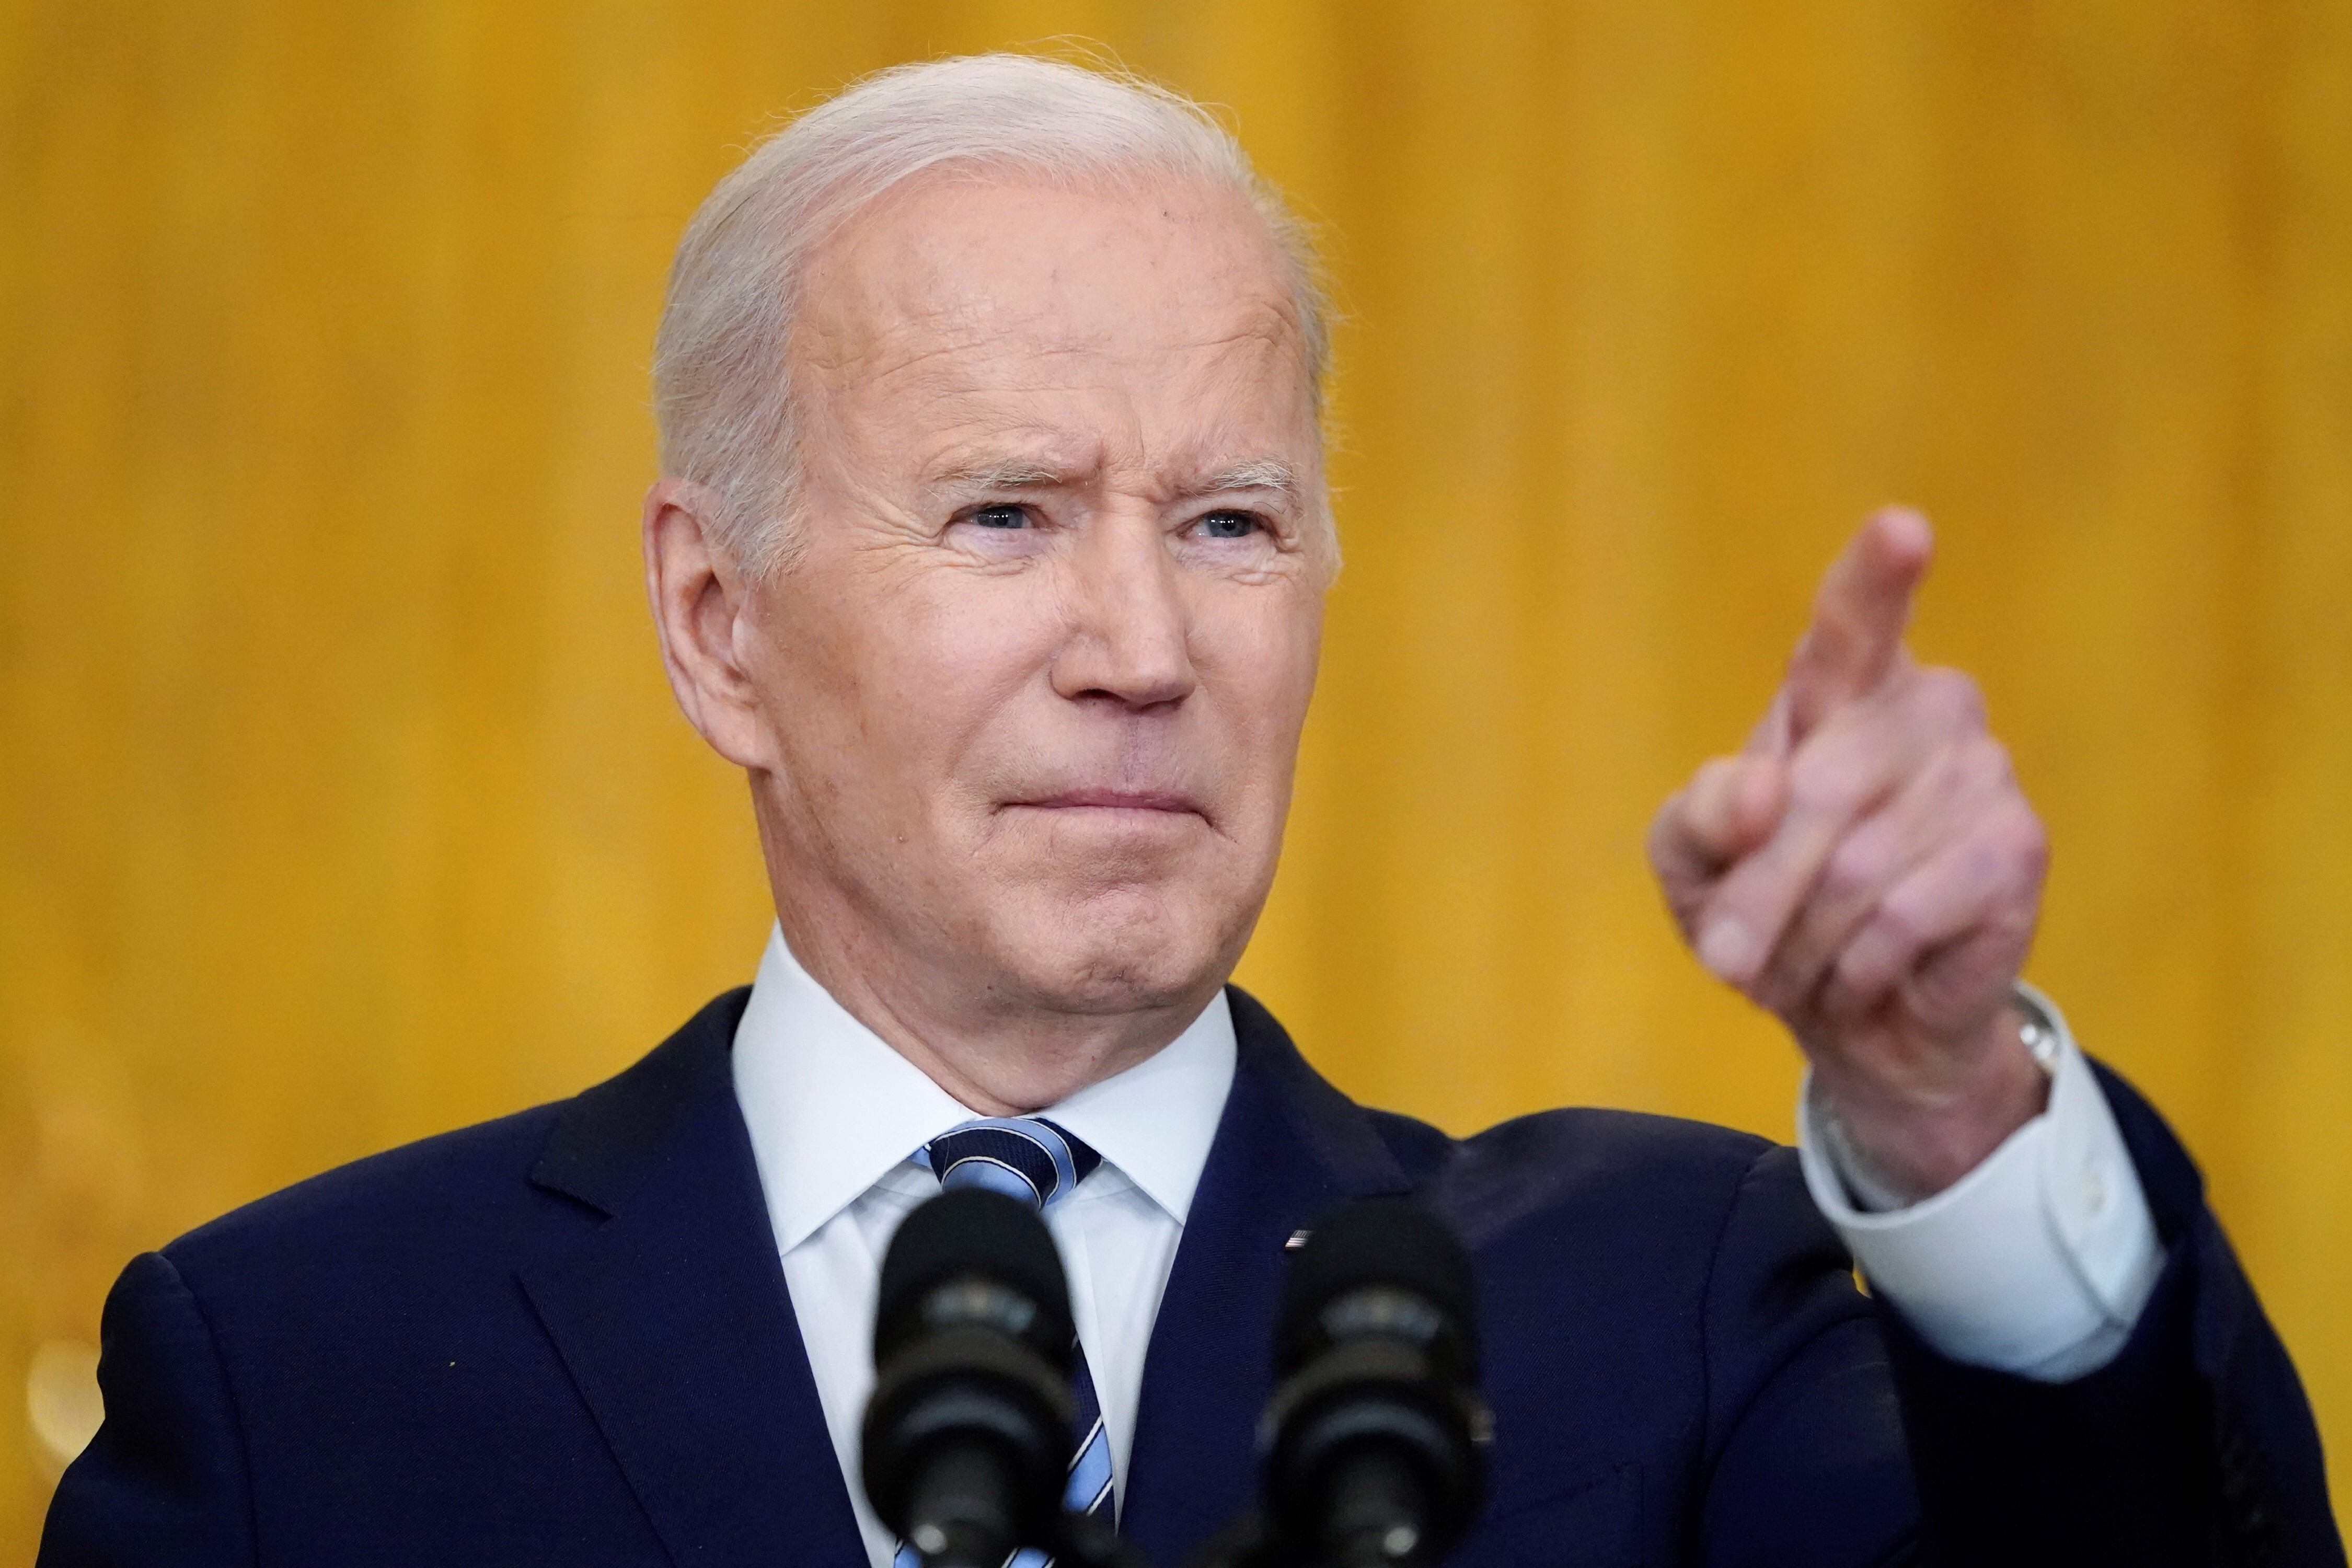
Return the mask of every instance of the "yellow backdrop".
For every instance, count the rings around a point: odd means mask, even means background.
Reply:
[[[1645,878],[1639,841],[1653,804],[1765,701],[1821,565],[1867,504],[1901,496],[1936,514],[1945,541],[1917,640],[1979,675],[2058,847],[2036,977],[2186,1134],[2337,1439],[2352,1442],[2352,5],[2320,4],[1580,0],[1434,6],[1324,0],[961,5],[799,0],[7,2],[0,5],[0,1557],[27,1558],[110,1279],[130,1253],[332,1162],[580,1088],[635,1057],[711,992],[748,977],[767,922],[741,786],[671,712],[640,601],[633,528],[651,465],[645,371],[666,256],[694,203],[769,117],[886,62],[1076,33],[1231,110],[1261,164],[1325,226],[1344,306],[1336,471],[1348,549],[1286,868],[1244,973],[1346,1089],[1460,1129],[1564,1100],[1703,1115],[1786,1136],[1793,1053],[1679,952]]]

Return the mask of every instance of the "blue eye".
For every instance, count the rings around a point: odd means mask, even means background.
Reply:
[[[1262,524],[1256,517],[1247,512],[1225,510],[1205,514],[1197,524],[1207,538],[1230,540],[1244,538],[1260,530]]]
[[[980,527],[1002,530],[1013,530],[1027,527],[1030,520],[1024,508],[1009,502],[981,506],[971,514],[970,521]]]

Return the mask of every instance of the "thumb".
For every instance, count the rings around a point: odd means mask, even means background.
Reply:
[[[1689,783],[1666,802],[1654,821],[1649,840],[1650,860],[1670,906],[1685,923],[1696,917],[1698,906],[1727,868],[1769,839],[1787,805],[1786,769],[1778,759],[1745,754],[1714,759],[1702,766]]]

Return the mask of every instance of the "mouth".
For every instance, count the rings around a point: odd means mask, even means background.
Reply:
[[[1008,802],[1008,807],[1075,812],[1138,813],[1206,816],[1196,801],[1181,792],[1099,788],[1065,790],[1049,795]]]

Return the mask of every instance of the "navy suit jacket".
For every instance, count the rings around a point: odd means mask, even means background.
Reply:
[[[1461,1565],[2016,1563],[2342,1563],[2311,1415],[2290,1363],[2208,1212],[2192,1166],[2152,1111],[2114,1078],[2105,1079],[2169,1251],[2162,1281],[2122,1357],[2076,1384],[2051,1386],[1945,1363],[1853,1286],[1847,1257],[1808,1198],[1791,1150],[1720,1128],[1615,1111],[1556,1110],[1464,1140],[1351,1103],[1314,1072],[1265,1009],[1234,990],[1238,1067],[1150,1342],[1120,1524],[1160,1568],[1176,1568],[1253,1495],[1252,1428],[1270,1389],[1270,1332],[1288,1235],[1349,1197],[1414,1193],[1457,1225],[1475,1257],[1496,1433],[1488,1501]],[[857,1568],[865,1555],[795,1323],[728,1067],[742,991],[721,996],[635,1068],[571,1100],[394,1151],[291,1187],[131,1262],[107,1302],[103,1331],[104,1427],[58,1488],[40,1565],[456,1564]]]

